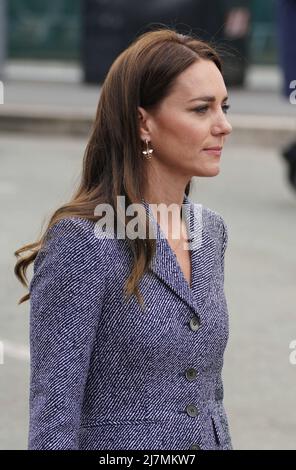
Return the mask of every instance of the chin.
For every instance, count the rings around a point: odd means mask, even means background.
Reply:
[[[220,168],[219,166],[217,167],[212,169],[209,175],[210,176],[217,176],[220,172]]]
[[[220,172],[220,166],[215,166],[217,167],[208,168],[201,172],[200,170],[194,174],[194,176],[201,177],[212,177],[217,176]]]

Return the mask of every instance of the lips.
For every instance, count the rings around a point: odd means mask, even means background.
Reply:
[[[211,155],[215,156],[220,157],[222,152],[222,148],[221,146],[217,146],[215,147],[211,147],[203,149],[203,151],[209,155]]]
[[[208,151],[208,150],[212,151],[210,150],[217,151],[221,151],[222,149],[222,147],[221,146],[217,146],[215,147],[211,147],[205,148],[203,149]]]

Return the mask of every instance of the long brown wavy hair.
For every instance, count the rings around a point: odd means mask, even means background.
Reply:
[[[97,221],[100,217],[94,214],[95,207],[101,203],[108,203],[113,207],[116,220],[120,216],[116,210],[117,196],[125,196],[126,205],[133,203],[141,203],[142,193],[145,184],[147,163],[141,153],[143,146],[140,137],[138,115],[138,105],[148,110],[159,104],[169,94],[177,76],[199,59],[205,59],[213,61],[222,73],[222,66],[218,53],[210,44],[191,35],[180,34],[173,28],[161,27],[143,34],[135,39],[113,62],[103,83],[95,117],[83,158],[82,172],[78,187],[69,201],[54,211],[44,232],[36,242],[24,246],[13,252],[17,259],[14,272],[20,282],[28,289],[26,273],[28,267],[34,260],[45,242],[48,231],[59,220],[69,217],[77,217]],[[133,267],[124,287],[125,295],[130,296],[134,293],[142,306],[143,298],[137,286],[142,276],[148,269],[156,248],[156,241],[152,238],[137,238],[132,240],[126,237],[132,253]],[[30,292],[19,300],[18,305],[30,298]],[[185,194],[189,195],[191,180],[185,188]],[[123,220],[125,227],[131,218],[125,215]],[[148,222],[146,218],[146,228],[148,231]]]

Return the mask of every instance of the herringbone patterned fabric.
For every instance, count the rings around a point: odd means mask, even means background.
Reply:
[[[146,309],[142,310],[134,296],[127,302],[123,295],[124,283],[131,269],[132,257],[125,240],[101,238],[95,237],[95,223],[76,217],[61,220],[51,229],[44,249],[39,252],[34,264],[34,274],[30,284],[30,345],[31,355],[29,449],[153,449],[186,450],[195,444],[201,449],[232,449],[227,419],[223,403],[223,387],[221,375],[224,351],[228,340],[228,313],[224,290],[224,256],[227,243],[227,228],[221,216],[202,205],[194,204],[184,196],[186,223],[192,237],[191,250],[192,285],[189,286],[174,254],[157,223],[157,252],[150,269],[141,280],[140,289],[145,299]],[[143,200],[144,205],[150,216],[154,220],[147,203]]]

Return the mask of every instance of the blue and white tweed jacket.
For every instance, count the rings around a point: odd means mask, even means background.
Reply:
[[[125,240],[96,238],[94,230],[95,222],[73,217],[61,220],[52,227],[45,248],[38,253],[34,263],[34,273],[30,285],[30,345],[31,359],[28,449],[94,449],[98,450],[137,449],[145,450],[232,449],[227,419],[223,403],[222,364],[228,337],[228,313],[224,290],[224,256],[227,243],[227,229],[222,217],[215,212],[199,204],[193,204],[185,194],[186,222],[193,236],[191,251],[192,285],[188,284],[172,249],[157,224],[157,252],[150,270],[141,278],[140,287],[146,306],[144,313],[134,296],[126,302],[123,295],[123,286],[131,268],[132,257]],[[144,202],[145,208],[151,214],[148,204]]]

